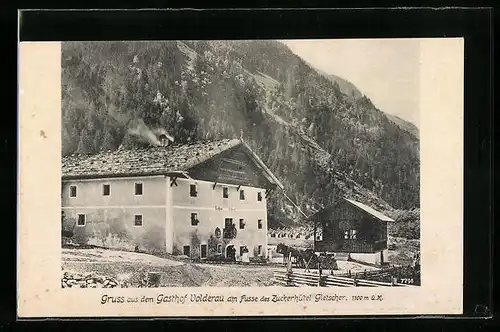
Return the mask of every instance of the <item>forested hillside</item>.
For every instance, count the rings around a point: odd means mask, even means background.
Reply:
[[[178,142],[204,139],[242,136],[285,185],[287,194],[307,215],[332,202],[334,195],[346,195],[385,210],[419,208],[419,142],[416,136],[396,125],[365,96],[348,96],[342,92],[338,83],[313,69],[281,43],[273,41],[212,41],[154,42],[64,42],[62,48],[62,124],[63,154],[88,153],[119,148],[133,148],[138,136],[146,137],[150,129],[164,129]],[[302,218],[283,195],[277,195],[270,203],[270,219],[272,223]]]

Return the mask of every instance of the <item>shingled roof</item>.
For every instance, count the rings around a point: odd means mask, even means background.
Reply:
[[[363,203],[344,197],[340,198],[349,203],[359,209],[379,220],[387,222],[393,222],[394,220],[378,211]],[[336,205],[334,204],[315,213],[308,217],[308,220],[313,219],[317,216],[322,214],[328,211],[330,211],[336,208]]]
[[[237,139],[222,139],[224,140],[199,141],[189,144],[169,146],[170,147],[150,147],[139,149],[120,149],[113,151],[102,152],[94,155],[83,155],[75,154],[62,157],[62,179],[77,178],[87,178],[111,176],[131,176],[165,174],[184,171],[209,159],[224,151],[225,151],[242,143]]]
[[[117,177],[153,175],[169,175],[182,173],[195,166],[206,161],[227,150],[240,145],[247,149],[251,158],[262,171],[270,182],[275,184],[279,187],[284,188],[281,183],[244,141],[237,139],[223,139],[221,140],[204,140],[182,145],[176,145],[165,147],[157,146],[139,149],[121,149],[90,155],[73,154],[62,158],[62,179],[71,179]]]

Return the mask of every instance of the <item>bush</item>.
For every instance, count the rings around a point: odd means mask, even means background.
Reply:
[[[223,254],[212,254],[207,257],[207,261],[214,262],[223,262],[227,261]]]
[[[411,210],[403,211],[399,210],[392,213],[390,213],[395,222],[389,223],[388,230],[390,236],[397,237],[403,237],[409,239],[420,239],[420,213],[419,209],[415,209]]]
[[[165,238],[164,233],[165,235],[165,229],[158,225],[152,225],[145,231],[142,237],[142,243],[145,249],[149,252],[155,254],[163,254],[165,250],[164,249]]]
[[[121,240],[127,240],[131,238],[132,236],[127,228],[123,222],[122,219],[118,218],[111,218],[113,219],[108,219],[107,223],[109,226],[109,233],[117,238]]]
[[[265,257],[261,256],[254,256],[249,258],[250,262],[255,263],[267,263],[267,259]]]
[[[177,244],[173,243],[175,244],[173,244],[172,255],[176,256],[180,256],[182,253],[182,251],[178,248]]]

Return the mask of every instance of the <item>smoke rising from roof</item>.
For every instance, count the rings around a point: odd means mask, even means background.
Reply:
[[[133,136],[140,141],[144,143],[148,143],[154,146],[161,146],[162,142],[158,139],[160,135],[164,135],[172,142],[174,141],[174,137],[169,134],[164,128],[159,128],[151,129],[146,125],[142,119],[135,120],[135,125],[128,129],[128,133]]]

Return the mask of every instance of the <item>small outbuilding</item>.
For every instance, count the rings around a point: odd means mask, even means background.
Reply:
[[[316,252],[320,252],[349,254],[350,258],[356,260],[374,264],[381,265],[388,262],[387,229],[387,223],[395,221],[378,211],[360,202],[344,197],[333,205],[318,212],[308,218],[314,224],[314,247]],[[322,237],[318,239],[318,233],[321,233]]]

